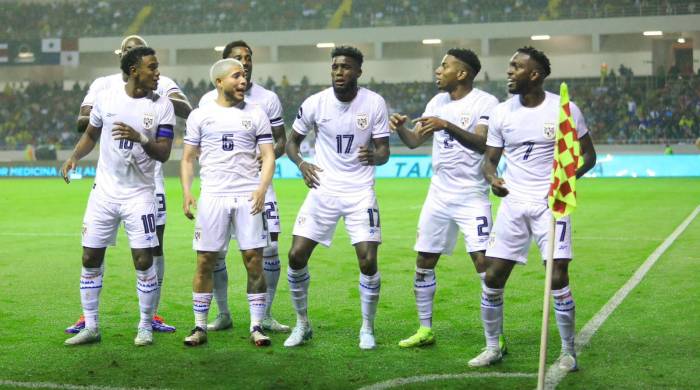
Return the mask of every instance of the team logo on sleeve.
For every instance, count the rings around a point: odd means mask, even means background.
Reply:
[[[556,126],[554,123],[545,123],[544,126],[543,134],[546,139],[554,139]]]
[[[248,118],[245,118],[241,120],[241,123],[244,129],[247,130],[251,130],[253,126],[253,124],[252,119]]]
[[[148,130],[153,128],[155,121],[155,115],[151,113],[145,113],[143,119],[143,125],[144,129]]]
[[[471,118],[471,114],[467,113],[460,115],[460,126],[461,128],[466,130],[470,126],[472,117]]]
[[[366,114],[357,114],[356,117],[356,121],[357,127],[361,130],[366,130],[369,126],[369,116]]]

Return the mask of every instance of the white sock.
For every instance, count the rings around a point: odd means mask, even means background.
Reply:
[[[250,313],[250,329],[251,333],[255,326],[260,326],[262,322],[265,312],[266,307],[267,293],[248,293],[247,296],[249,305]]]
[[[434,269],[416,268],[416,272],[414,278],[414,290],[418,314],[420,325],[426,327],[431,328],[432,326],[433,302],[436,290],[436,277]]]
[[[195,320],[195,326],[205,330],[207,329],[207,318],[213,294],[211,293],[202,293],[192,292],[193,302],[193,308]]]
[[[93,330],[97,330],[99,326],[98,313],[99,297],[102,287],[103,274],[102,273],[102,268],[89,268],[83,267],[82,270],[80,280],[80,291],[81,301],[85,322],[85,327]]]
[[[310,280],[310,275],[307,267],[297,270],[288,267],[288,271],[287,272],[293,306],[297,314],[297,324],[308,324],[307,303],[307,299]]]
[[[155,299],[154,314],[157,314],[160,301],[163,281],[164,277],[165,267],[164,260],[164,256],[162,255],[160,256],[153,256],[153,264],[155,268],[157,276],[158,286],[159,287],[155,295]]]
[[[359,280],[359,290],[361,302],[361,308],[363,320],[362,329],[371,333],[373,333],[373,326],[375,317],[380,294],[381,280],[380,272],[376,272],[376,274],[370,276],[360,273]]]
[[[153,265],[145,271],[136,270],[137,281],[136,286],[140,309],[140,320],[138,328],[152,329],[152,324],[151,323],[155,308],[155,303],[156,293],[159,289],[156,271]]]
[[[503,295],[504,289],[493,289],[488,287],[484,284],[482,287],[481,308],[481,313],[487,347],[491,349],[499,349],[499,338],[501,326],[503,319]]]
[[[281,268],[278,251],[278,241],[272,241],[269,246],[265,247],[263,250],[263,267],[267,288],[267,294],[265,316],[267,318],[271,318],[271,310],[275,295],[280,275],[280,270]]]
[[[480,272],[482,273],[478,273],[479,278],[481,282],[482,290],[485,285],[485,280],[486,272]],[[500,325],[500,330],[499,328],[500,334],[503,334],[503,320],[502,318]]]
[[[575,333],[575,303],[569,287],[568,285],[563,288],[558,290],[552,290],[552,294],[554,306],[555,315],[562,343],[562,352],[566,352],[571,354],[575,353],[574,345]]]
[[[220,314],[230,314],[230,310],[228,304],[228,275],[225,258],[226,260],[227,251],[220,251],[218,254],[213,273],[213,295],[216,301]]]

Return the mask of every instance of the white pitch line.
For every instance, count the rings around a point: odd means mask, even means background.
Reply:
[[[113,387],[92,385],[88,386],[67,384],[44,382],[25,382],[5,380],[0,380],[0,386],[7,386],[19,388],[42,389],[50,389],[73,390],[143,390],[147,388],[139,388]]]
[[[414,383],[418,383],[442,380],[450,380],[470,378],[532,378],[537,377],[537,373],[523,373],[515,372],[511,373],[495,372],[466,372],[468,373],[452,374],[436,374],[416,376],[412,377],[398,378],[377,383],[363,387],[357,390],[382,390]]]
[[[700,212],[700,204],[666,239],[645,261],[637,270],[634,274],[615,294],[583,328],[576,337],[576,351],[578,355],[589,342],[592,337],[614,311],[628,295],[640,282],[651,268],[663,254],[685,230]],[[549,368],[545,380],[545,389],[554,389],[563,379],[566,376],[567,372],[558,368],[559,358]]]

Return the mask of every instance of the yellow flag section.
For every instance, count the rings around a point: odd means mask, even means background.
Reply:
[[[556,135],[554,158],[550,189],[548,197],[548,203],[555,219],[559,219],[573,212],[577,204],[576,197],[576,171],[582,164],[580,145],[570,109],[567,83],[561,83],[560,90],[560,105],[559,124]]]

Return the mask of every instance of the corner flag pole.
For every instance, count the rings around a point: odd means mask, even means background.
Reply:
[[[549,229],[547,239],[548,244],[547,248],[548,252],[546,263],[545,283],[543,305],[543,313],[541,333],[539,361],[538,378],[537,390],[543,390],[545,378],[548,340],[548,334],[550,310],[551,283],[553,268],[555,230],[555,220],[553,214],[550,219]]]

